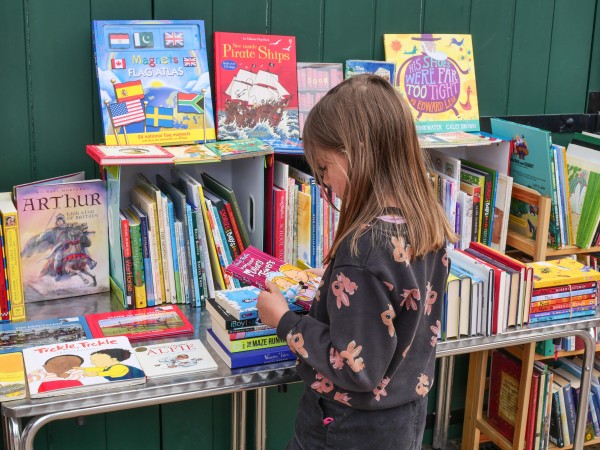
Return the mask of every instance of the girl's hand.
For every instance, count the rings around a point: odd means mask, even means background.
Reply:
[[[262,322],[268,326],[276,328],[281,318],[289,309],[288,304],[277,285],[267,280],[266,284],[267,290],[261,292],[258,297],[257,306],[259,316]]]

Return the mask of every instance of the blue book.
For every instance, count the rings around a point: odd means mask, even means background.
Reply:
[[[215,351],[231,369],[242,367],[264,364],[295,360],[296,356],[287,345],[263,349],[246,351],[233,353],[229,352],[221,343],[210,328],[207,331],[207,341]]]
[[[191,277],[194,291],[194,306],[201,307],[201,299],[199,279],[201,274],[198,269],[196,246],[196,240],[194,234],[194,230],[192,214],[192,207],[186,202],[187,229],[191,263],[190,267],[191,271],[189,275]]]
[[[134,214],[140,222],[140,226],[142,247],[142,252],[144,269],[147,306],[155,306],[156,300],[154,289],[151,257],[150,256],[150,247],[148,233],[149,233],[148,220],[147,216],[141,208],[134,204],[130,204],[131,213]]]
[[[247,286],[238,288],[215,291],[215,302],[223,308],[228,313],[238,320],[258,318],[258,312],[256,307],[258,296],[261,291],[260,287]],[[292,302],[288,301],[288,305],[291,310],[295,312],[303,312],[304,308]]]
[[[75,317],[57,318],[42,320],[19,322],[0,323],[0,354],[20,351],[25,348],[43,345],[68,342],[89,339],[93,337],[84,316],[73,316]]]
[[[172,259],[177,303],[184,303],[180,275],[180,271],[178,257],[177,257],[179,249],[177,247],[177,243],[175,225],[175,218],[173,204],[172,200],[167,196],[165,195],[167,202],[168,208],[169,230],[171,238]]]

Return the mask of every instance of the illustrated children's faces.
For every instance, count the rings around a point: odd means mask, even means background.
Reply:
[[[325,184],[329,186],[332,190],[339,198],[343,198],[344,191],[345,191],[348,178],[348,161],[347,157],[344,153],[337,151],[321,151],[319,157],[317,158],[318,168]]]
[[[103,353],[97,353],[90,356],[91,363],[95,366],[100,367],[109,367],[113,365],[118,363],[119,361],[107,354]]]
[[[72,355],[64,355],[60,356],[54,357],[46,361],[44,368],[47,372],[56,374],[58,376],[64,375],[70,370],[78,367],[82,364],[82,360],[78,356]]]

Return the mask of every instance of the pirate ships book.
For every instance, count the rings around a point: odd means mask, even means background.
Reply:
[[[221,32],[214,32],[215,65],[215,91],[217,115],[217,135],[219,140],[253,138],[265,138],[276,139],[299,138],[296,58],[295,37],[287,36]]]
[[[146,377],[128,339],[122,335],[115,337],[60,343],[34,347],[23,349],[23,355],[30,399],[61,395],[120,386],[145,383]]]
[[[150,20],[146,21],[114,20],[110,21],[93,21],[93,37],[100,102],[105,140],[106,145],[173,144],[198,143],[214,140],[215,133],[207,57],[204,22],[200,20]]]
[[[479,131],[479,116],[472,40],[470,35],[440,34],[384,34],[385,60],[396,63],[396,74],[393,84],[409,104],[416,120],[417,133],[431,133],[463,131]]]
[[[16,187],[16,207],[18,212],[23,284],[25,301],[29,302],[91,294],[109,290],[109,272],[107,206],[107,198],[105,184],[100,179],[56,184],[35,184]]]

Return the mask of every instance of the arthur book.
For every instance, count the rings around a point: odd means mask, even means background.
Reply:
[[[180,341],[140,346],[134,348],[134,352],[140,363],[148,379],[165,377],[193,372],[217,370],[217,364],[206,348],[199,339],[192,339]]]
[[[25,301],[29,302],[91,294],[109,290],[109,268],[107,212],[107,197],[105,183],[99,179],[69,183],[25,186],[16,189],[16,202],[19,219],[19,232],[21,244],[21,258]]]
[[[394,85],[408,102],[415,118],[418,133],[432,133],[466,131],[479,131],[479,117],[473,49],[471,35],[449,34],[384,34],[385,60],[396,63],[396,73]]]
[[[83,340],[92,338],[92,334],[83,315],[71,317],[56,318],[41,320],[0,324],[0,354],[20,351],[24,348],[49,344],[54,343],[60,343]]]
[[[86,319],[94,338],[121,336],[126,336],[132,341],[193,333],[193,327],[186,317],[176,305],[164,305],[134,310],[87,314]]]
[[[110,146],[102,145],[86,145],[86,153],[100,165],[116,165],[139,164],[163,164],[172,163],[174,158],[172,154],[159,145],[114,145]]]
[[[26,397],[26,383],[23,359],[22,355],[19,351],[14,353],[6,354],[0,354],[0,402],[5,402],[13,400],[21,399]]]
[[[215,76],[217,120],[217,135],[220,140],[251,138],[269,138],[274,139],[299,138],[296,57],[295,36],[286,36],[240,33],[214,32],[215,63]]]
[[[113,20],[109,21],[93,21],[93,41],[105,143],[109,145],[126,145],[157,144],[162,145],[206,142],[215,139],[215,133],[208,65],[204,22],[200,20]]]
[[[123,336],[53,344],[23,349],[23,355],[30,398],[37,398],[61,395],[120,386],[145,383],[146,379],[144,372],[134,353],[129,340]]]

